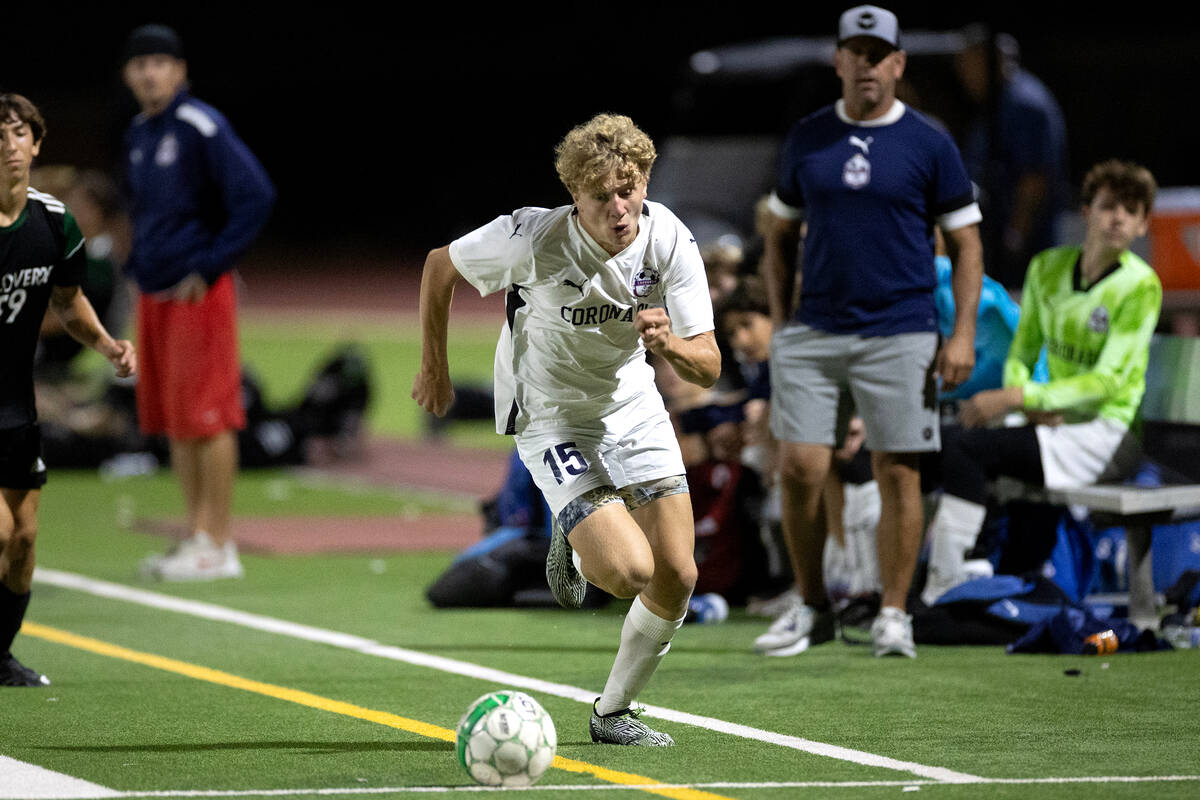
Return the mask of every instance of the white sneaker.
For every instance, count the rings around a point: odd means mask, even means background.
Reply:
[[[875,657],[887,655],[902,655],[912,658],[916,657],[912,626],[912,617],[900,609],[893,607],[882,607],[871,627],[871,634]]]
[[[153,577],[165,581],[202,581],[229,578],[241,578],[244,574],[234,541],[229,540],[222,546],[217,546],[205,533],[200,533],[184,542],[176,552],[163,557],[151,568]]]
[[[766,632],[758,637],[754,643],[755,650],[767,656],[792,656],[806,651],[810,646],[823,643],[834,639],[836,635],[835,615],[831,609],[820,612],[798,601],[772,623]]]
[[[152,580],[158,577],[158,569],[165,560],[176,557],[182,553],[187,552],[201,546],[212,546],[211,540],[204,532],[197,532],[185,538],[179,539],[164,553],[157,553],[146,556],[139,564],[139,574],[143,579]]]
[[[749,598],[746,603],[746,614],[750,616],[768,617],[774,619],[778,617],[791,607],[802,604],[799,593],[794,587],[777,595],[767,598]]]

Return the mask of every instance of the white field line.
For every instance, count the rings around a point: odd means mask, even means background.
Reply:
[[[744,782],[716,782],[685,784],[656,784],[649,786],[610,784],[537,785],[530,787],[450,786],[400,787],[365,787],[243,790],[173,790],[120,792],[106,789],[104,794],[14,794],[0,793],[0,800],[89,800],[93,798],[185,798],[345,796],[395,794],[440,794],[501,792],[576,791],[580,792],[646,789],[748,789],[771,790],[795,789],[892,788],[918,789],[923,786],[945,785],[940,781],[918,780],[914,781],[876,781]],[[1189,782],[1200,781],[1200,775],[1185,776],[1105,776],[993,779],[980,779],[972,785],[1096,784],[1115,784]]]
[[[550,682],[469,663],[388,645],[353,635],[309,626],[202,602],[187,600],[96,579],[73,573],[39,567],[35,570],[34,581],[110,599],[119,600],[295,638],[485,681],[565,698],[590,705],[598,693],[593,690]],[[654,717],[862,765],[906,772],[938,782],[975,783],[983,781],[981,777],[778,733],[713,718],[656,706],[646,706],[646,713]]]
[[[15,798],[26,800],[89,800],[124,797],[119,792],[93,783],[11,758],[0,755],[0,800]]]

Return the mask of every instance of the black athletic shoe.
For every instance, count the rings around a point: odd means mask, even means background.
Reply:
[[[15,687],[38,687],[50,685],[50,681],[46,676],[26,667],[10,654],[0,659],[0,686]]]

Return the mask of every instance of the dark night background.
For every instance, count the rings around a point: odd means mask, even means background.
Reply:
[[[25,94],[41,106],[50,130],[39,164],[68,163],[117,170],[122,130],[137,108],[119,81],[119,53],[124,36],[137,24],[153,21],[171,23],[184,37],[194,94],[221,109],[268,168],[280,191],[279,204],[263,241],[291,247],[357,247],[416,254],[519,205],[556,205],[568,200],[552,170],[552,147],[568,128],[601,110],[628,113],[659,142],[671,134],[773,127],[770,96],[763,94],[761,120],[723,103],[687,108],[678,101],[689,54],[702,48],[771,36],[831,35],[843,4],[792,4],[788,13],[757,3],[574,6],[492,5],[482,11],[455,5],[370,7],[334,3],[309,9],[244,5],[73,10],[64,5],[5,13],[0,61],[0,86]],[[1098,6],[1082,6],[1092,19],[1020,5],[980,4],[944,12],[931,5],[893,4],[904,29],[948,29],[983,20],[1018,37],[1023,63],[1049,86],[1065,109],[1073,182],[1093,161],[1112,156],[1137,159],[1153,170],[1164,186],[1200,184],[1189,119],[1200,65],[1197,17],[1152,13],[1104,19]],[[831,98],[837,87],[831,67],[825,73]]]

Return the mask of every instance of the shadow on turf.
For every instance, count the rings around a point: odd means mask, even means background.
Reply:
[[[438,741],[394,742],[371,741],[367,742],[269,741],[237,742],[103,745],[59,746],[42,746],[35,749],[54,751],[112,753],[127,752],[195,752],[233,750],[295,750],[310,754],[375,751],[398,752],[433,752],[453,750],[454,744]]]

